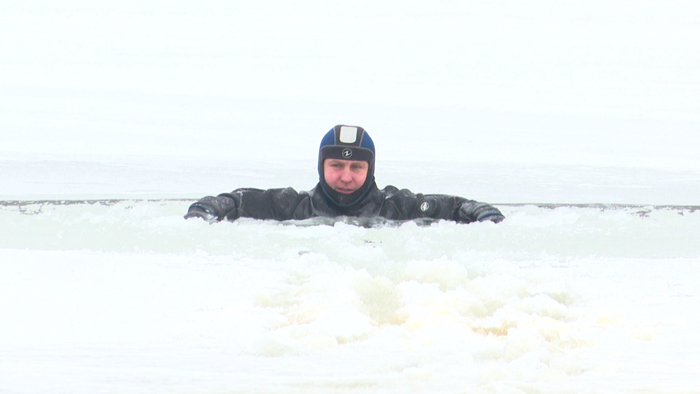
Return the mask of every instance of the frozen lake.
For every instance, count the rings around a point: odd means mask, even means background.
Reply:
[[[329,225],[282,224],[249,220],[214,225],[181,219],[190,201],[126,201],[73,204],[30,203],[0,206],[0,255],[3,273],[0,280],[2,392],[293,392],[427,392],[464,390],[482,392],[692,392],[698,385],[697,341],[700,253],[695,237],[700,231],[700,209],[499,206],[509,219],[498,225],[487,223],[462,225],[446,222],[365,228],[343,223]]]
[[[68,1],[5,2],[0,7],[0,393],[436,393],[694,393],[700,386],[700,314],[700,197],[700,7],[693,2],[620,1],[573,4],[553,2],[294,2]],[[508,218],[501,223],[387,223],[372,229],[347,223],[237,221],[212,224],[182,218],[192,200],[242,187],[309,189],[315,185],[318,145],[323,134],[337,123],[363,125],[377,145],[377,182],[425,193],[453,194],[495,204]]]

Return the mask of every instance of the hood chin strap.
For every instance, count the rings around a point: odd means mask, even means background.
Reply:
[[[349,208],[363,200],[368,193],[374,181],[373,177],[365,181],[361,188],[350,194],[346,194],[338,192],[331,188],[323,178],[320,180],[321,188],[325,197],[334,205],[340,208]]]

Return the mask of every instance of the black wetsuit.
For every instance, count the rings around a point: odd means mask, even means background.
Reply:
[[[499,223],[504,217],[500,211],[491,205],[455,196],[430,194],[414,194],[409,190],[388,186],[380,190],[373,181],[368,193],[355,204],[347,207],[341,207],[335,204],[323,191],[320,184],[311,190],[298,192],[292,188],[284,188],[263,190],[249,188],[237,189],[230,193],[223,193],[216,197],[208,196],[191,205],[185,218],[200,217],[210,221],[235,220],[241,217],[247,217],[259,219],[271,219],[280,221],[309,219],[315,217],[338,217],[342,216],[366,218],[378,217],[390,220],[435,219],[444,219],[464,223],[487,220]]]

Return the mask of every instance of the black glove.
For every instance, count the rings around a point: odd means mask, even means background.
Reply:
[[[215,212],[212,208],[206,205],[200,203],[196,203],[191,205],[187,213],[184,217],[185,219],[196,218],[201,218],[206,221],[210,223],[214,223],[219,221],[218,217]]]
[[[490,221],[497,223],[505,219],[501,212],[496,208],[488,204],[474,201],[465,201],[460,207],[457,213],[457,221],[466,223],[470,223],[476,221]]]
[[[476,219],[480,222],[487,221],[491,221],[495,223],[499,223],[506,218],[499,212],[501,211],[497,212],[489,211],[491,212],[485,212]]]

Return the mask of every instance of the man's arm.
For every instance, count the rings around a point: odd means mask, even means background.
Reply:
[[[470,223],[478,221],[491,221],[497,223],[504,219],[503,214],[496,208],[486,203],[470,200],[457,196],[432,194],[432,195],[415,194],[406,189],[399,190],[387,188],[387,201],[385,205],[387,209],[387,218],[401,220],[423,218],[445,219],[463,223]]]
[[[230,193],[223,193],[216,197],[205,197],[191,205],[185,219],[199,217],[210,222],[220,221],[224,219],[232,221],[242,217],[247,217],[259,219],[288,220],[293,219],[301,219],[309,217],[309,210],[302,203],[309,198],[306,192],[298,193],[293,188],[270,189],[266,190],[247,188],[234,190]]]

